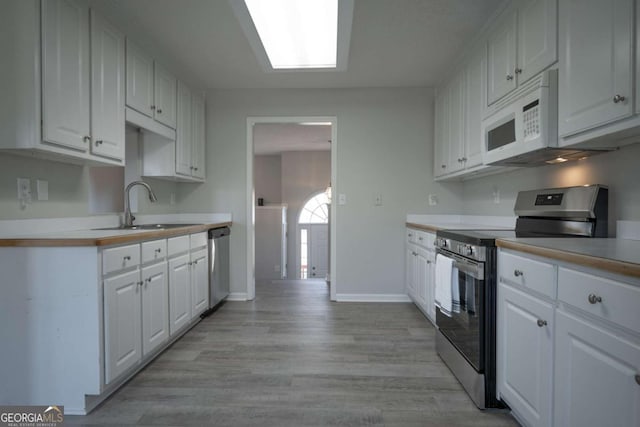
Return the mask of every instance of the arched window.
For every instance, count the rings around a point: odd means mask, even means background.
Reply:
[[[329,218],[329,213],[327,205],[329,202],[326,192],[321,192],[309,199],[301,210],[298,223],[303,224],[328,224]]]

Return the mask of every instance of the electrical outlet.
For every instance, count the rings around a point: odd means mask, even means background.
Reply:
[[[500,192],[498,188],[494,186],[493,191],[493,200],[494,204],[500,204]]]
[[[382,206],[382,198],[381,194],[376,194],[374,197],[374,206]]]
[[[434,194],[429,194],[428,197],[428,202],[429,206],[436,206],[438,203],[438,196]]]
[[[18,199],[20,202],[21,208],[24,209],[26,205],[32,202],[31,183],[29,178],[18,178],[17,181]]]
[[[341,205],[346,205],[347,201],[347,199],[346,194],[339,194],[338,197],[338,204]]]

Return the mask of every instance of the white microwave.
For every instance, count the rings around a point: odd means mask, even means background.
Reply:
[[[482,148],[483,163],[490,165],[517,166],[530,166],[540,163],[541,158],[552,158],[557,156],[558,126],[558,97],[557,93],[558,83],[557,70],[552,69],[543,72],[507,96],[499,100],[488,108],[488,116],[482,122],[483,150]]]

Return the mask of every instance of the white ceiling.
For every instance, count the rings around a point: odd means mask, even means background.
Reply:
[[[331,147],[331,125],[304,125],[289,123],[259,123],[254,125],[253,131],[254,147],[254,154],[259,155],[268,155],[291,151],[328,151]]]
[[[185,79],[191,79],[206,88],[322,88],[373,87],[427,87],[436,85],[446,74],[452,63],[503,0],[355,0],[353,23],[348,69],[344,71],[263,72],[228,2],[241,0],[90,0],[91,4],[131,35],[145,38],[143,45],[154,45],[181,66],[177,73],[186,72]]]

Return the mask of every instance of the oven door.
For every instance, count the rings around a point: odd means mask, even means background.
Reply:
[[[454,307],[450,317],[442,313],[438,307],[436,311],[436,326],[479,373],[484,373],[484,356],[485,350],[484,346],[485,332],[484,327],[485,305],[485,263],[471,260],[438,248],[437,253],[452,259],[454,263],[453,275],[457,277],[460,301],[459,308]]]

